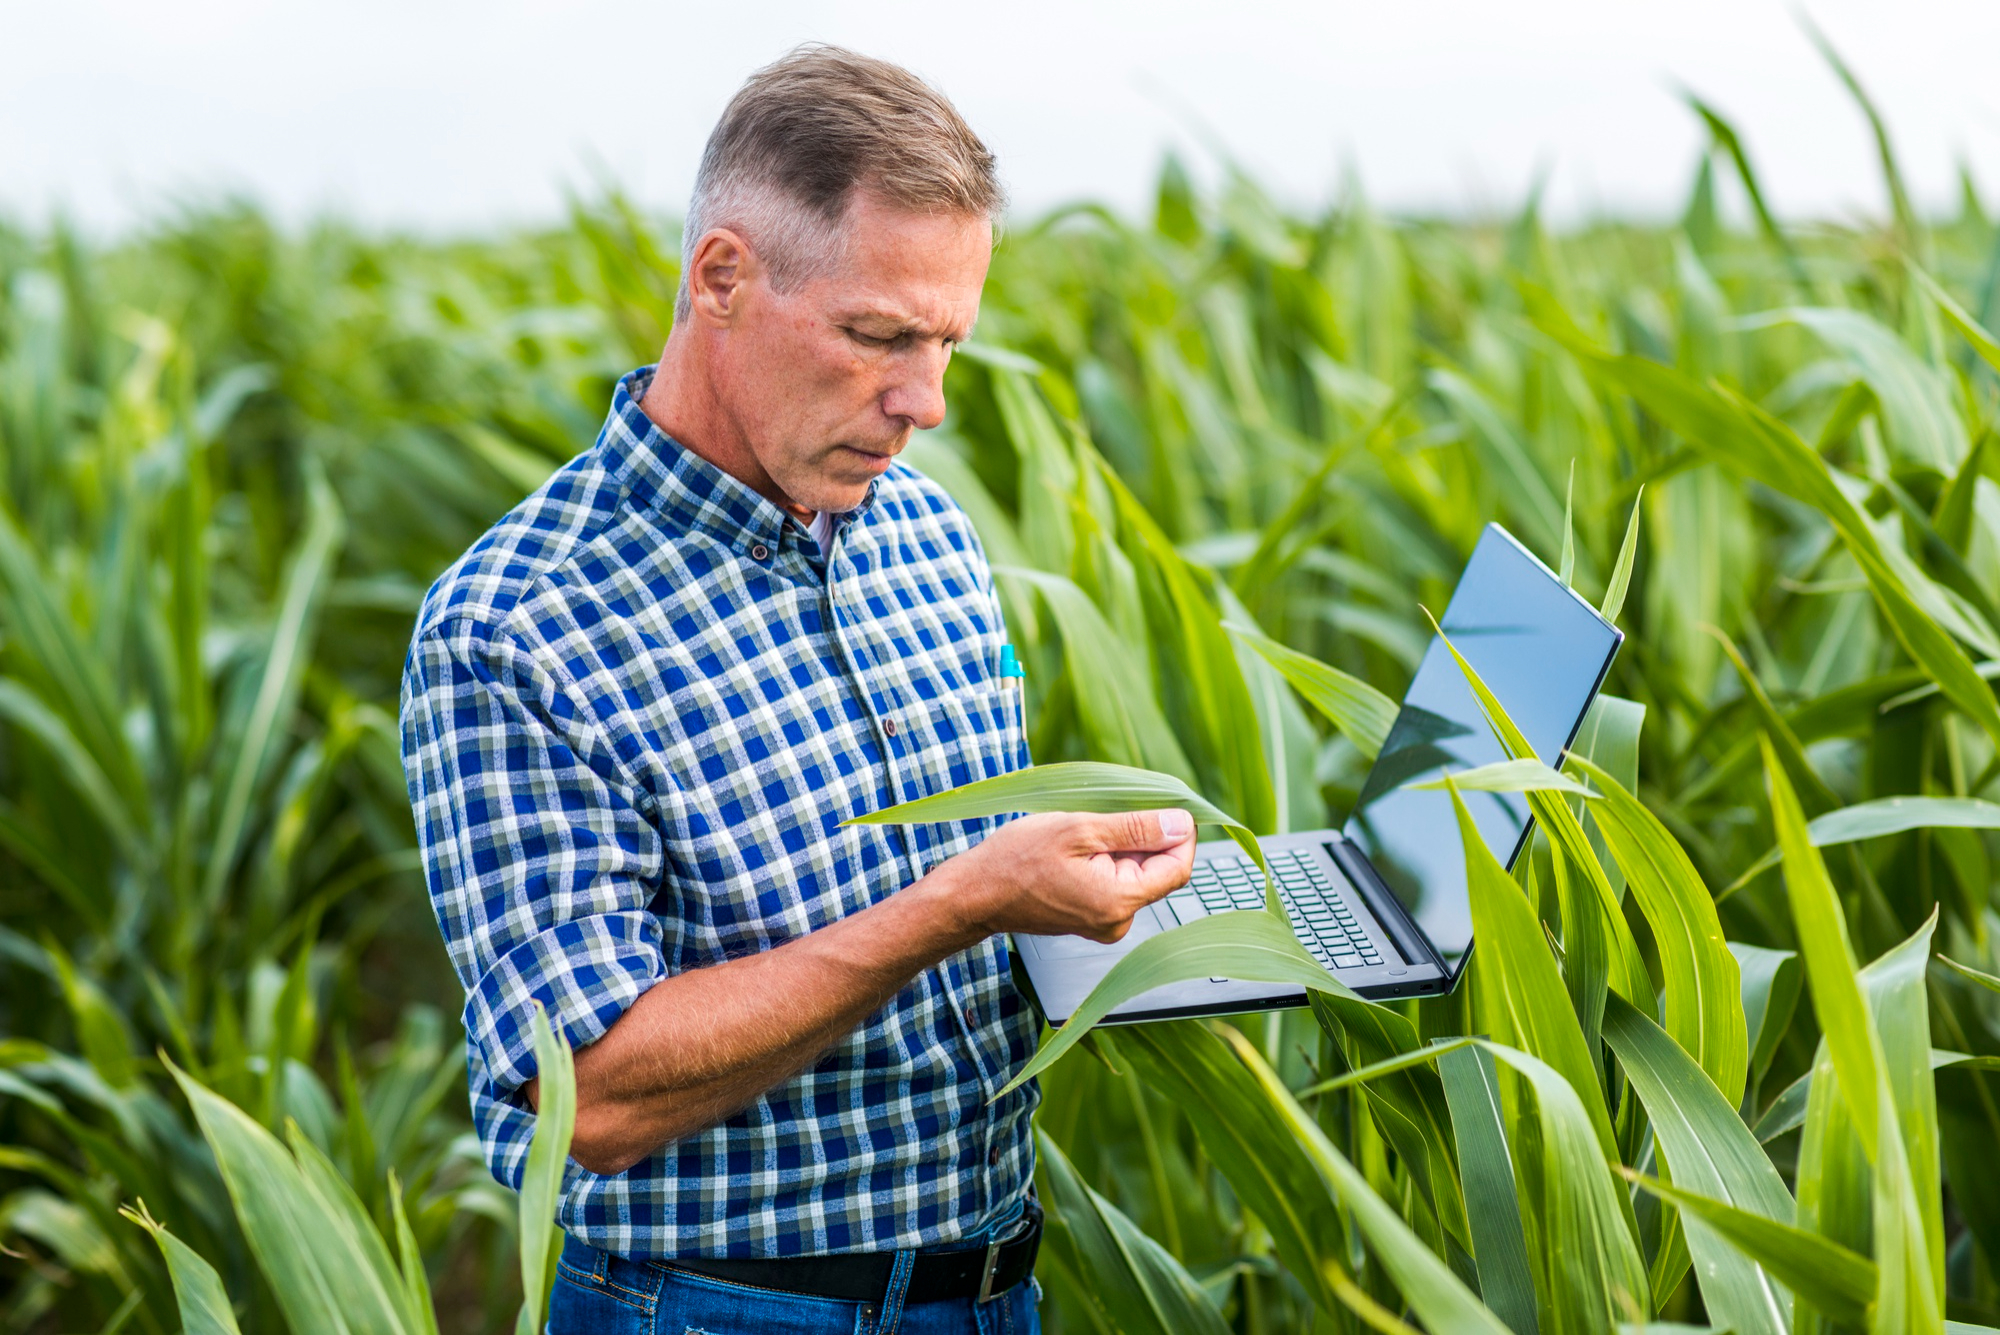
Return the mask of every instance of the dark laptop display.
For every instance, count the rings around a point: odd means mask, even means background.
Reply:
[[[1406,787],[1450,771],[1458,772],[1507,759],[1461,670],[1444,644],[1433,637],[1343,833],[1398,899],[1453,975],[1473,938],[1463,852],[1449,792]],[[1490,527],[1482,537],[1440,625],[1444,633],[1472,665],[1544,762],[1555,765],[1578,723],[1580,703],[1591,699],[1618,639],[1618,633],[1504,534]],[[1523,795],[1467,792],[1462,796],[1487,846],[1503,865],[1511,865],[1529,828],[1529,807]]]

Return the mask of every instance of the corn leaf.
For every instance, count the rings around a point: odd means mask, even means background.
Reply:
[[[1084,1183],[1061,1150],[1045,1134],[1037,1132],[1037,1150],[1048,1224],[1045,1244],[1078,1279],[1077,1291],[1084,1295],[1107,1330],[1158,1335],[1226,1335],[1229,1326],[1201,1288],[1177,1261],[1108,1201]]]
[[[1449,1104],[1482,1299],[1516,1335],[1537,1335],[1539,1328],[1533,1270],[1528,1260],[1522,1226],[1517,1185],[1507,1142],[1497,1075],[1491,1054],[1471,1045],[1438,1057],[1438,1068]]]
[[[1371,760],[1378,755],[1399,710],[1396,702],[1359,679],[1271,639],[1240,623],[1224,622],[1224,628],[1255,651],[1283,675],[1299,694],[1354,743],[1359,752]]]
[[[1811,993],[1824,1036],[1809,1094],[1799,1172],[1800,1225],[1839,1240],[1860,1241],[1871,1236],[1882,1274],[1871,1328],[1877,1332],[1942,1330],[1942,1295],[1924,1208],[1912,1179],[1905,1134],[1925,1134],[1898,1125],[1898,1105],[1881,1039],[1864,995],[1845,928],[1845,918],[1817,850],[1810,844],[1802,811],[1767,740],[1762,745],[1787,890]],[[1927,1037],[1919,1051],[1923,1083],[1929,1084]],[[1907,988],[1886,991],[1908,1007]],[[1907,967],[1900,956],[1891,976],[1900,978]],[[1928,952],[1928,928],[1916,950]],[[1899,1032],[1910,1027],[1908,1017],[1899,1017]]]
[[[1680,844],[1650,812],[1605,770],[1576,755],[1569,761],[1600,789],[1603,798],[1591,811],[1655,937],[1664,976],[1663,994],[1665,1027],[1734,1104],[1742,1098],[1748,1061],[1748,1043],[1741,1001],[1739,966],[1724,937],[1714,902]]]
[[[1638,356],[1609,354],[1590,341],[1548,293],[1531,284],[1523,284],[1523,301],[1532,324],[1578,357],[1593,376],[1632,395],[1694,447],[1723,465],[1815,507],[1830,520],[1863,573],[1896,637],[1946,694],[2000,744],[2000,707],[1962,649],[1916,604],[1909,590],[1887,564],[1865,516],[1834,479],[1824,459],[1785,424],[1727,390],[1702,387],[1672,368]]]
[[[1147,938],[1122,957],[1084,999],[1061,1028],[1050,1033],[1031,1060],[1000,1092],[1007,1093],[1043,1072],[1081,1039],[1088,1030],[1120,1005],[1155,988],[1190,979],[1217,976],[1244,982],[1290,983],[1306,990],[1345,993],[1349,990],[1307,953],[1284,915],[1265,911],[1219,912]]]
[[[1634,498],[1627,525],[1599,611],[1606,621],[1615,625],[1622,612],[1635,562],[1645,488],[1641,486]]]
[[[240,1330],[227,1294],[216,1271],[209,1263],[147,1212],[144,1201],[140,1199],[136,1208],[124,1211],[126,1217],[143,1227],[155,1240],[168,1266],[184,1335],[240,1335]]]
[[[1333,1144],[1324,1131],[1284,1085],[1253,1044],[1233,1028],[1223,1028],[1221,1034],[1279,1111],[1319,1174],[1347,1208],[1355,1226],[1368,1242],[1375,1258],[1401,1291],[1404,1300],[1432,1335],[1506,1335],[1508,1328],[1470,1292],[1456,1274],[1412,1232],[1403,1219],[1369,1186],[1366,1178]],[[1352,1294],[1344,1292],[1342,1297],[1359,1312],[1368,1310]]]
[[[1515,1030],[1518,1043],[1562,1072],[1584,1097],[1609,1157],[1616,1157],[1604,1093],[1595,1076],[1599,1023],[1614,958],[1630,977],[1625,961],[1638,959],[1617,901],[1577,817],[1560,797],[1545,792],[1528,792],[1527,801],[1557,853],[1553,865],[1563,910],[1564,970],[1556,976],[1552,959],[1548,968],[1570,999],[1578,1042],[1572,1047],[1558,1022],[1517,996],[1512,1004],[1517,1015],[1535,1015],[1541,1028],[1535,1035]],[[1485,716],[1507,753],[1515,759],[1534,759],[1534,750],[1476,671],[1439,628],[1438,637],[1452,655],[1480,703]],[[1512,884],[1482,841],[1476,837],[1466,848],[1469,877],[1477,884],[1489,867],[1511,888]],[[1522,937],[1513,908],[1503,909],[1512,937],[1509,953],[1541,935],[1524,900],[1530,936]],[[1503,992],[1540,985],[1526,974],[1511,978]],[[1478,894],[1473,895],[1476,940],[1480,938]],[[1468,819],[1456,794],[1462,838]],[[1512,902],[1498,895],[1489,897],[1489,905],[1506,905]],[[1539,959],[1548,960],[1547,949],[1530,948]],[[1590,894],[1575,884],[1572,871],[1586,883]],[[1626,981],[1627,989],[1639,990],[1637,981]],[[1520,967],[1510,960],[1508,970]]]
[[[1848,1327],[1867,1324],[1877,1288],[1877,1268],[1871,1259],[1818,1235],[1624,1168],[1624,1175],[1645,1190],[1678,1206],[1686,1215],[1697,1218],[1770,1273],[1773,1278],[1828,1317]]]
[[[1322,1180],[1279,1109],[1217,1034],[1201,1024],[1143,1024],[1118,1034],[1115,1049],[1120,1058],[1130,1057],[1143,1073],[1146,1085],[1184,1111],[1203,1149],[1235,1192],[1269,1232],[1280,1259],[1322,1309],[1335,1315],[1344,1304],[1329,1275],[1345,1275],[1338,1258],[1347,1254],[1340,1202]]]
[[[538,1097],[535,1125],[519,1192],[519,1249],[523,1302],[516,1321],[516,1335],[535,1335],[543,1326],[554,1268],[553,1250],[561,1237],[556,1230],[556,1215],[565,1178],[576,1113],[576,1095],[573,1058],[567,1041],[554,1033],[545,1010],[538,1002],[531,1024],[537,1063]]]
[[[1765,1153],[1738,1116],[1733,1101],[1670,1035],[1624,1000],[1613,995],[1607,1006],[1604,1035],[1648,1113],[1674,1184],[1789,1226],[1796,1210],[1791,1195]],[[1751,1259],[1744,1257],[1695,1216],[1681,1222],[1708,1314],[1740,1335],[1783,1335],[1790,1330],[1790,1297]]]
[[[1839,1072],[1862,1151],[1872,1160],[1879,1134],[1879,1106],[1874,1094],[1881,1082],[1881,1050],[1855,977],[1859,970],[1850,947],[1842,908],[1817,850],[1812,846],[1798,801],[1768,741],[1763,742],[1767,781],[1792,915],[1798,927],[1801,954],[1820,1027],[1826,1037],[1833,1065]]]
[[[1793,1017],[1804,976],[1796,951],[1774,950],[1731,941],[1728,948],[1736,958],[1742,982],[1743,1012],[1750,1045],[1749,1070],[1752,1089],[1766,1072]]]
[[[1586,798],[1598,796],[1585,785],[1562,774],[1533,757],[1497,762],[1453,773],[1449,777],[1450,785],[1462,791],[1511,792],[1560,792]],[[1415,789],[1441,790],[1448,785],[1443,777],[1409,785]]]
[[[396,1275],[382,1273],[349,1230],[329,1224],[322,1201],[298,1165],[273,1136],[234,1106],[170,1065],[210,1145],[251,1249],[295,1335],[396,1335],[404,1329]]]

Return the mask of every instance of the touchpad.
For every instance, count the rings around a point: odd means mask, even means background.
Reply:
[[[1123,954],[1139,942],[1175,924],[1171,919],[1163,923],[1161,905],[1151,903],[1140,910],[1126,936],[1116,943],[1105,944],[1075,935],[1031,937],[1037,955],[1044,960],[1054,960]]]

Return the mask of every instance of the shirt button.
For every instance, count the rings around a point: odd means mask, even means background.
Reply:
[[[755,560],[762,561],[768,559],[771,550],[761,542],[752,546],[751,554]]]
[[[977,1030],[981,1023],[979,1010],[976,1005],[967,1005],[966,1014],[968,1025]]]
[[[999,1147],[995,1146],[989,1150],[988,1159],[989,1166],[997,1167],[1000,1161],[1001,1153]]]
[[[883,725],[884,731],[887,736],[892,738],[897,735],[897,725],[894,719],[890,718],[885,720]]]

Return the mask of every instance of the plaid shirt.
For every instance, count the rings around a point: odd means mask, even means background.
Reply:
[[[879,478],[861,508],[839,517],[830,559],[784,510],[664,436],[639,409],[651,367],[621,380],[599,439],[481,538],[429,591],[403,679],[402,746],[433,907],[467,998],[464,1014],[473,1116],[495,1177],[518,1187],[534,1124],[520,1088],[535,1072],[529,1020],[537,1000],[576,1047],[595,1041],[645,991],[668,975],[772,948],[882,900],[990,832],[995,820],[912,826],[841,826],[844,819],[1027,764],[1018,695],[998,675],[1004,632],[989,570],[971,524],[942,489],[901,464]],[[571,1235],[626,1257],[777,1256],[923,1246],[971,1235],[1016,1204],[1032,1174],[1031,1087],[995,1097],[1032,1050],[1038,1025],[1012,981],[1005,941],[997,937],[925,971],[812,1066],[717,1126],[666,1145],[625,1173],[601,1177],[571,1163],[558,1218]]]

